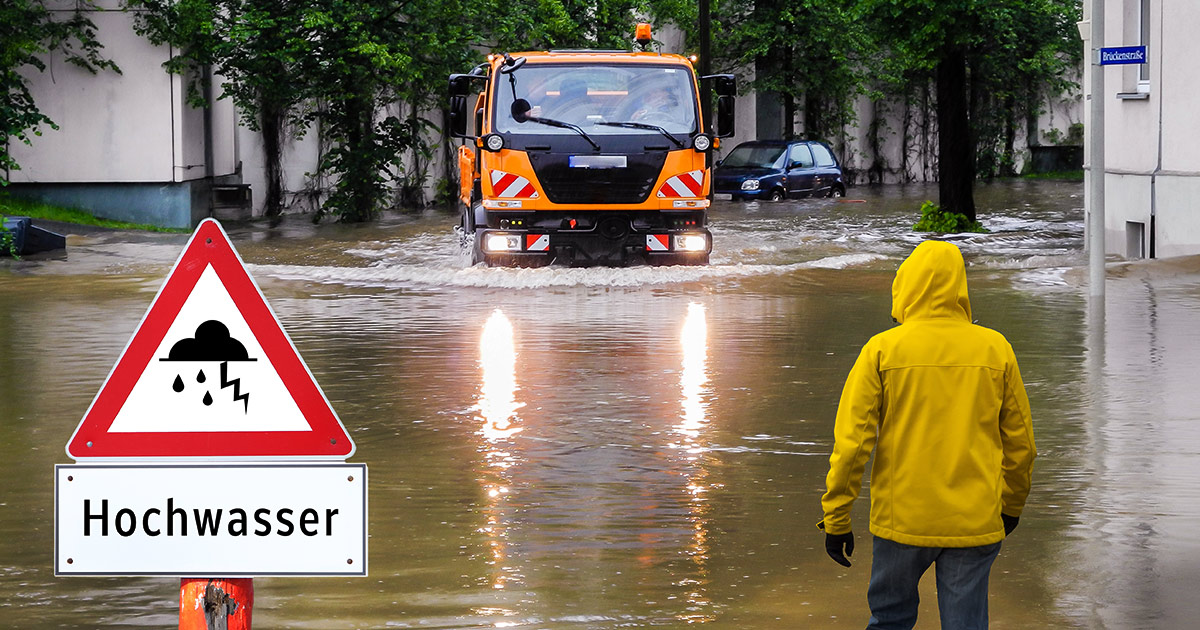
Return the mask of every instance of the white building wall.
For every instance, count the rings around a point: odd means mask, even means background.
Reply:
[[[41,137],[34,137],[31,147],[16,142],[10,145],[11,154],[22,168],[9,174],[13,183],[34,182],[142,182],[175,180],[176,98],[177,87],[160,65],[167,59],[168,50],[154,47],[132,32],[133,14],[121,11],[120,0],[99,0],[97,11],[87,13],[97,27],[97,37],[104,47],[103,55],[117,64],[123,72],[119,74],[106,70],[94,75],[65,62],[59,52],[45,56],[47,71],[28,73],[32,96],[40,110],[61,127],[57,131],[43,125]],[[76,3],[59,2],[73,11]]]
[[[1196,146],[1200,133],[1200,115],[1196,114],[1200,97],[1200,69],[1194,61],[1200,56],[1200,39],[1193,33],[1200,20],[1200,3],[1193,0],[1105,0],[1104,47],[1141,44],[1141,2],[1149,2],[1149,82],[1139,85],[1138,66],[1109,66],[1105,68],[1104,121],[1105,163],[1105,252],[1133,258],[1139,252],[1160,257],[1200,254],[1200,152]],[[1085,3],[1084,52],[1092,59],[1089,1]],[[1145,231],[1140,248],[1130,246],[1136,230]],[[1089,193],[1086,206],[1093,207]]]

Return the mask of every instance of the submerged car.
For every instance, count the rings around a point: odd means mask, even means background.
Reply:
[[[778,200],[807,197],[842,197],[845,193],[842,170],[835,156],[826,144],[815,141],[795,141],[769,140],[744,142],[735,147],[717,166],[714,175],[714,191],[718,199],[727,197],[736,200]]]

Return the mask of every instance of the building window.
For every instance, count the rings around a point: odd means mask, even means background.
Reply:
[[[1150,0],[1139,0],[1139,45],[1147,46],[1147,63],[1138,65],[1138,78],[1137,91],[1143,93],[1148,93],[1150,90],[1150,67],[1148,62],[1150,55]]]

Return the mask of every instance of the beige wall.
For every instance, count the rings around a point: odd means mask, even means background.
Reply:
[[[120,67],[120,74],[106,70],[94,75],[65,62],[61,53],[47,55],[45,73],[28,72],[32,95],[40,110],[60,126],[58,131],[43,125],[40,136],[34,136],[31,147],[15,142],[10,150],[22,169],[9,174],[13,183],[102,183],[181,182],[206,176],[204,112],[184,103],[185,87],[181,77],[168,75],[161,66],[171,54],[167,47],[155,47],[133,32],[134,13],[122,11],[120,0],[100,0],[87,16],[97,25],[96,34],[103,47],[102,54]],[[237,165],[232,104],[220,101],[213,110],[214,175],[233,173]],[[75,2],[46,2],[53,8],[74,9]]]

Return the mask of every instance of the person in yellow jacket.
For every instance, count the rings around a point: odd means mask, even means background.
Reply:
[[[1032,464],[1036,454],[1029,403],[1012,347],[1001,333],[972,323],[963,256],[956,246],[942,241],[923,241],[899,267],[892,288],[892,316],[899,325],[872,337],[862,349],[844,386],[835,421],[835,441],[822,502],[824,517],[818,525],[826,532],[826,550],[834,560],[847,567],[854,547],[850,510],[859,492],[867,459],[874,452],[870,488],[870,531],[873,535],[873,562],[867,597],[872,616],[867,629],[913,628],[917,619],[919,579],[935,563],[941,627],[965,630],[987,627],[988,576],[1003,539],[1016,527],[1030,489]]]

